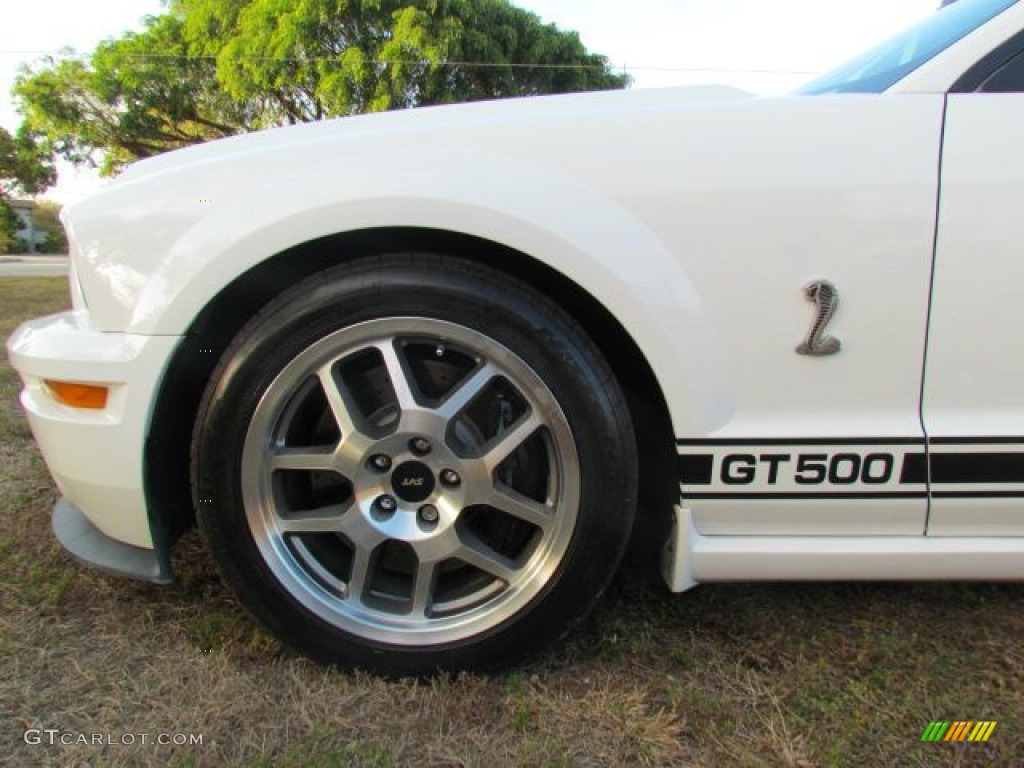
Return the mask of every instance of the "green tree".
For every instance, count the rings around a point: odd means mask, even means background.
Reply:
[[[56,254],[67,253],[68,246],[66,234],[59,218],[61,210],[60,204],[47,200],[38,200],[32,212],[33,223],[36,230],[45,234],[45,240],[38,246],[38,250],[42,253]]]
[[[196,52],[216,57],[218,80],[235,99],[268,99],[286,121],[299,122],[337,115],[496,98],[625,87],[628,78],[611,72],[606,57],[588,53],[576,33],[563,31],[504,0],[309,0],[299,3],[282,0],[177,0],[174,7],[184,15],[187,33]]]
[[[0,197],[0,254],[5,254],[13,252],[17,250],[17,238],[16,233],[19,227],[20,223],[16,215],[9,205]]]
[[[52,185],[56,179],[52,153],[47,142],[34,134],[26,124],[22,125],[13,137],[5,128],[0,127],[0,254],[9,253],[18,249],[17,231],[20,227],[19,219],[6,200],[15,195],[34,195]]]
[[[175,0],[166,14],[148,19],[144,30],[102,44],[88,59],[48,60],[21,73],[14,90],[30,127],[45,135],[57,152],[75,163],[100,163],[110,173],[128,161],[215,138],[274,125],[375,111],[484,99],[625,87],[629,78],[612,71],[605,57],[588,53],[576,34],[543,24],[537,16],[501,0]]]
[[[257,127],[253,109],[226,96],[216,83],[214,61],[189,56],[181,18],[167,14],[146,19],[144,32],[126,34],[119,39],[100,44],[87,63],[79,58],[47,59],[35,70],[23,68],[13,89],[28,124],[46,136],[56,152],[77,165],[100,165],[102,171],[109,174],[127,162]]]
[[[47,142],[32,132],[24,122],[14,136],[0,125],[0,199],[10,197],[17,194],[33,195],[38,193],[55,183],[56,175],[52,153]]]

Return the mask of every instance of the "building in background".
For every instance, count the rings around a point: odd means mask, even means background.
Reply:
[[[18,219],[19,226],[15,233],[17,239],[23,250],[29,253],[36,253],[42,250],[47,240],[47,233],[38,229],[35,222],[34,212],[37,204],[32,200],[23,200],[16,199],[8,201],[8,204]]]
[[[66,235],[60,220],[61,206],[55,202],[42,199],[0,199],[0,253],[59,254],[66,253],[67,247]]]

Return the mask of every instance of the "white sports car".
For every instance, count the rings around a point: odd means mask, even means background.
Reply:
[[[768,579],[1024,579],[1024,350],[1015,335],[1024,325],[1024,5],[1011,0],[959,0],[901,36],[785,99],[759,99],[719,87],[618,92],[476,104],[330,121],[242,136],[140,162],[99,195],[68,210],[73,311],[25,323],[7,343],[34,434],[63,495],[52,515],[57,537],[76,557],[109,571],[159,582],[171,581],[170,548],[196,520],[238,599],[278,637],[318,660],[394,674],[506,666],[545,646],[579,621],[608,583],[634,529],[660,538],[664,576],[674,592],[708,581]]]

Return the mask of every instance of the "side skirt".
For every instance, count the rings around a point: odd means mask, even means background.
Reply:
[[[803,536],[704,536],[694,528],[691,511],[677,505],[673,527],[663,553],[662,574],[672,592],[682,592],[702,582],[747,581],[892,581],[958,580],[1007,581],[1024,580],[1024,537],[936,537],[914,536],[840,537]]]

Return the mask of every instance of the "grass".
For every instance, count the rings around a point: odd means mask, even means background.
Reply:
[[[73,563],[53,540],[48,519],[56,493],[16,403],[17,377],[0,360],[0,657],[5,674],[0,678],[0,750],[13,764],[337,766],[549,766],[685,765],[700,766],[1019,766],[1024,758],[1024,588],[1018,585],[710,585],[673,597],[649,574],[623,574],[586,627],[530,667],[492,678],[472,676],[394,683],[322,669],[288,652],[252,624],[220,582],[196,535],[186,537],[174,558],[179,580],[166,588],[109,578]],[[56,279],[0,279],[0,337],[6,337],[21,319],[58,310],[67,303],[64,282]],[[77,734],[202,733],[202,746],[27,745],[22,736],[25,728],[56,728]],[[932,719],[994,719],[1000,722],[987,744],[921,744],[918,738]]]

